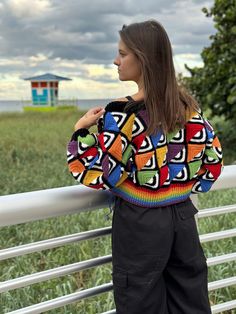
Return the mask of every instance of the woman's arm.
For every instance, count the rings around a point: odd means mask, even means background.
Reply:
[[[220,175],[223,169],[223,165],[222,150],[220,142],[213,129],[210,123],[205,118],[205,124],[207,135],[207,139],[205,151],[202,160],[202,164],[198,172],[197,171],[197,176],[196,181],[192,189],[192,193],[198,193],[205,192],[209,191],[211,187]]]
[[[86,119],[78,121],[75,128],[76,130],[72,136],[71,140],[68,145],[67,158],[69,169],[74,178],[80,183],[95,189],[110,189],[121,184],[128,176],[128,161],[132,153],[132,132],[135,115],[133,114],[129,115],[125,113],[117,112],[118,113],[105,112],[101,118],[103,127],[98,133],[90,133],[86,127]]]

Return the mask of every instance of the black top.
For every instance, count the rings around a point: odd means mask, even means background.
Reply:
[[[130,96],[126,96],[125,99],[126,97],[129,101],[133,101],[134,103],[134,99]]]
[[[110,102],[105,108],[106,111],[111,111],[109,112],[115,111],[119,111],[129,113],[137,113],[138,111],[146,108],[143,100],[139,101],[135,101],[131,96],[127,96],[125,97],[129,100],[127,101],[118,101],[120,100]]]

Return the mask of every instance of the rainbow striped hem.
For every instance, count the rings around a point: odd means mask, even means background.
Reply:
[[[192,188],[194,182],[192,181],[182,184],[174,184],[172,183],[169,187],[161,188],[156,191],[151,191],[143,187],[137,186],[130,180],[126,180],[124,183],[117,187],[110,190],[110,192],[119,197],[133,204],[143,207],[159,207],[166,206],[184,201],[190,196]]]

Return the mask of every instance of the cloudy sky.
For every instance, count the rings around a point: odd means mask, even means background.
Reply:
[[[176,72],[188,73],[184,70],[184,63],[193,66],[202,66],[200,54],[203,48],[210,45],[209,36],[215,32],[212,19],[206,18],[201,9],[205,7],[210,8],[213,4],[213,0],[113,0],[32,0],[1,0],[0,5],[0,100],[9,99],[25,100],[30,98],[30,83],[21,79],[23,78],[43,74],[48,72],[72,78],[72,81],[60,83],[60,98],[67,99],[80,98],[114,98],[124,96],[136,91],[136,87],[133,83],[119,82],[116,68],[113,64],[113,60],[117,52],[117,44],[119,39],[118,30],[125,24],[142,21],[152,18],[157,19],[165,28],[172,43]]]

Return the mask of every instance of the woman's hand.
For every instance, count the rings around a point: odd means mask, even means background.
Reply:
[[[103,107],[94,107],[96,108],[91,108],[88,112],[77,121],[74,128],[75,131],[81,128],[89,128],[93,125],[96,125],[97,122],[100,117],[104,114],[105,110]]]

